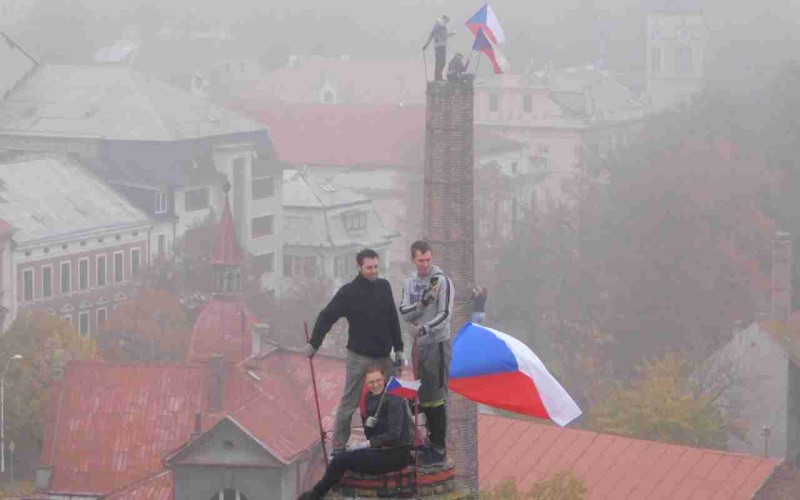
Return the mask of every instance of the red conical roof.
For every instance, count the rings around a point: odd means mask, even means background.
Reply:
[[[239,265],[241,260],[240,252],[237,241],[236,230],[230,207],[228,196],[226,191],[225,202],[220,227],[220,231],[217,238],[213,257],[212,264],[227,265]]]

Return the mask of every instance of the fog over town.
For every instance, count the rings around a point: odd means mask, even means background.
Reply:
[[[556,2],[421,0],[272,1],[0,0],[0,495],[4,498],[168,499],[453,498],[793,498],[800,487],[800,278],[800,98],[800,2],[731,3],[720,0],[568,0]]]

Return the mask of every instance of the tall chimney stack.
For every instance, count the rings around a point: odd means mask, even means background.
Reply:
[[[473,100],[474,92],[472,82],[428,82],[427,91],[426,135],[424,176],[423,235],[433,246],[445,273],[451,277],[455,291],[455,304],[451,323],[453,336],[470,318],[469,292],[474,284],[473,183]],[[474,497],[478,495],[477,404],[451,392],[449,402],[448,454],[454,459],[458,478],[470,488]]]
[[[792,288],[791,284],[792,274],[792,241],[790,233],[779,231],[774,234],[772,242],[772,265],[771,274],[770,319],[782,324],[787,324],[792,311]]]

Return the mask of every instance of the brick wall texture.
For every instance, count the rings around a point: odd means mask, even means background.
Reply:
[[[453,334],[469,319],[471,311],[469,302],[470,290],[474,283],[473,180],[473,87],[471,82],[435,82],[428,82],[427,93],[426,135],[424,178],[424,237],[433,245],[437,261],[452,280],[455,290],[455,305],[452,318]],[[477,409],[476,404],[456,394],[451,394],[449,405],[449,426],[448,453],[455,462],[458,479],[469,487],[476,499],[478,489]]]

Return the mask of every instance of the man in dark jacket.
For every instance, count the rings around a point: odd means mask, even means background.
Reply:
[[[328,466],[322,479],[310,490],[300,495],[299,500],[312,500],[321,499],[342,477],[347,470],[365,473],[377,474],[400,470],[412,462],[410,451],[413,439],[412,432],[413,425],[408,405],[401,397],[383,393],[385,386],[385,379],[380,365],[374,365],[367,368],[363,381],[369,390],[366,401],[366,414],[362,416],[365,434],[369,441],[369,447],[335,454]]]
[[[382,367],[387,378],[395,373],[390,354],[394,347],[396,367],[401,370],[405,362],[403,354],[403,344],[397,310],[390,285],[385,279],[378,278],[379,256],[374,250],[364,249],[355,256],[360,273],[354,280],[342,286],[332,299],[318,315],[309,344],[305,348],[306,355],[313,357],[334,323],[344,316],[349,322],[347,349],[346,374],[345,386],[337,412],[333,446],[334,454],[343,451],[350,436],[351,420],[360,398],[363,378],[368,367],[376,364]]]

